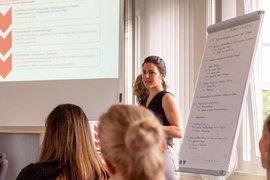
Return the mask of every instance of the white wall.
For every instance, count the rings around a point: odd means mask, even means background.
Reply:
[[[4,152],[8,161],[8,169],[5,180],[14,180],[17,176],[21,170],[23,168],[28,164],[36,162],[38,158],[39,152],[40,139],[40,135],[38,134],[8,134],[0,133],[0,152]]]

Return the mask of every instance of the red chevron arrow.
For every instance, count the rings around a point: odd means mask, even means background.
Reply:
[[[94,138],[95,140],[99,140],[98,134],[96,133],[94,133]]]
[[[4,16],[1,12],[0,15],[0,29],[3,31],[1,32],[5,32],[10,25],[11,25],[12,21],[12,9],[11,7],[5,15]]]
[[[94,131],[97,132],[98,132],[98,128],[97,125],[94,125]]]
[[[10,32],[7,37],[3,39],[0,35],[0,52],[3,54],[1,55],[5,55],[11,47],[12,45],[12,32]]]
[[[0,59],[0,75],[4,78],[9,74],[12,69],[12,55],[9,56],[9,57],[5,62]]]
[[[94,142],[96,148],[99,149],[100,147],[99,142],[94,141],[96,142]]]

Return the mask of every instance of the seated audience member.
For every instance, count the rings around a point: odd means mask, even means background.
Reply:
[[[142,74],[139,74],[136,79],[133,85],[133,94],[136,98],[137,103],[140,105],[141,105],[144,100],[146,100],[149,95],[149,93],[148,89],[146,89],[143,83],[142,76]]]
[[[98,126],[100,142],[101,152],[111,177],[116,180],[165,180],[163,165],[164,158],[163,158],[166,146],[166,142],[162,128],[162,127],[152,112],[141,106],[129,105],[112,105],[107,112],[100,117]]]
[[[30,164],[21,170],[20,174],[18,175],[17,180],[43,180],[47,179],[54,180],[52,179],[63,180],[107,180],[109,177],[98,156],[93,145],[88,120],[85,114],[81,108],[75,105],[69,104],[63,104],[57,106],[49,115],[46,121],[46,130],[38,163]]]
[[[269,180],[270,178],[270,114],[269,114],[266,119],[264,123],[263,129],[262,136],[259,142],[259,147],[261,154],[261,161],[263,168],[265,168],[267,171],[267,179]]]

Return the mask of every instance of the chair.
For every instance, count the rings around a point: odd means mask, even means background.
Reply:
[[[6,154],[4,153],[0,153],[0,180],[5,180],[5,177],[7,172],[8,166],[8,162],[6,158]]]

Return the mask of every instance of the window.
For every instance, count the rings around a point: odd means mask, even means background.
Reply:
[[[242,132],[240,133],[239,144],[238,146],[240,150],[239,154],[243,154],[243,156],[238,158],[241,160],[239,161],[240,169],[245,171],[252,172],[257,174],[260,170],[260,174],[264,175],[265,173],[261,166],[260,157],[260,152],[258,146],[259,140],[261,136],[263,123],[265,117],[270,111],[270,71],[266,68],[270,66],[270,36],[268,32],[270,27],[270,13],[270,0],[244,0],[244,5],[245,13],[249,13],[257,10],[262,9],[266,12],[264,16],[262,29],[261,30],[261,35],[257,47],[256,55],[254,61],[254,65],[251,74],[247,100],[244,104],[244,110],[242,114],[243,119],[242,128]]]
[[[270,13],[269,15],[270,9],[270,1],[268,0],[262,0],[262,6],[266,13],[265,12],[264,20],[262,28],[262,49],[261,54],[262,66],[262,92],[263,102],[262,106],[263,108],[263,118],[264,120],[266,116],[270,111],[270,70],[269,72],[270,64],[270,36],[269,32],[270,26]]]

